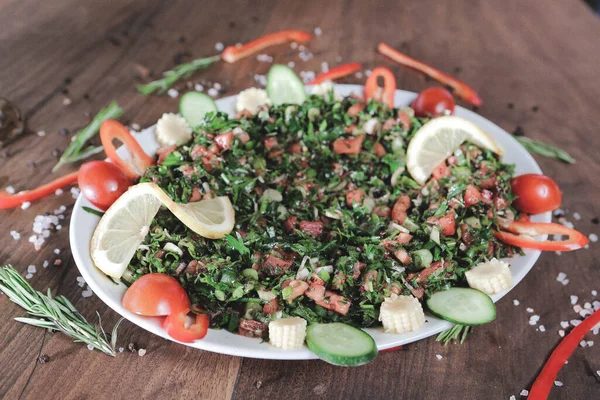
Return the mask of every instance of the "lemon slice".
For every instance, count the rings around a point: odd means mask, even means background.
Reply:
[[[96,266],[103,272],[111,277],[120,278],[127,267],[135,252],[148,233],[153,219],[162,205],[169,209],[177,218],[191,230],[204,237],[214,239],[223,237],[234,229],[235,213],[229,198],[225,196],[186,204],[176,203],[159,187],[153,183],[140,183],[132,187],[114,202],[102,217],[95,230],[91,242],[91,256]]]
[[[486,148],[502,156],[503,151],[491,137],[472,122],[456,116],[442,116],[431,120],[422,126],[416,133],[408,145],[406,164],[408,172],[418,184],[424,184],[437,166],[455,152],[463,142],[468,141],[480,147]]]

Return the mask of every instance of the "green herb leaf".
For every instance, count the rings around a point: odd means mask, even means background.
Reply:
[[[250,255],[250,249],[244,245],[243,241],[239,240],[234,237],[230,235],[226,235],[226,239],[229,244],[233,247],[242,255]]]
[[[116,356],[117,329],[123,318],[115,324],[110,337],[104,332],[99,314],[97,327],[92,326],[76,309],[71,302],[62,296],[52,297],[50,290],[45,294],[35,290],[31,286],[10,264],[0,268],[0,289],[15,303],[26,310],[33,318],[21,317],[15,318],[16,321],[35,326],[60,331],[73,338],[77,342],[82,342],[110,356]]]
[[[95,215],[99,217],[102,217],[104,214],[104,212],[97,210],[86,206],[82,206],[83,210],[91,214]]]
[[[109,106],[99,111],[90,124],[81,130],[74,136],[72,141],[61,156],[57,164],[52,168],[52,172],[54,172],[64,165],[85,159],[104,150],[102,146],[95,147],[91,146],[84,148],[90,139],[98,133],[101,125],[105,120],[119,118],[123,113],[123,109],[114,100]]]
[[[187,77],[197,70],[204,69],[220,59],[220,55],[215,55],[215,56],[197,59],[187,63],[179,65],[172,70],[167,71],[163,73],[163,78],[143,85],[138,85],[137,88],[138,92],[144,95],[149,95],[156,92],[162,93],[167,90],[180,79]]]
[[[545,157],[561,161],[566,163],[573,164],[575,163],[575,159],[566,151],[546,143],[528,138],[524,137],[515,137],[519,142],[522,145],[531,153],[537,154]]]
[[[461,344],[465,341],[468,333],[472,327],[458,324],[460,325],[456,325],[449,329],[440,333],[436,338],[436,342],[443,342],[444,345],[446,345],[453,341],[457,342]]]

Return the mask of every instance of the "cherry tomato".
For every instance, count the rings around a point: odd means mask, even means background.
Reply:
[[[160,273],[150,273],[143,276],[134,282],[127,290],[122,300],[122,305],[128,310],[134,313],[145,316],[164,316],[175,312],[179,312],[189,310],[190,302],[187,294],[184,289],[178,281],[169,275]]]
[[[121,169],[114,164],[104,161],[93,161],[83,164],[80,168],[78,178],[79,187],[86,198],[97,207],[103,210],[107,210],[133,183]]]
[[[194,323],[188,326],[188,314],[189,310],[184,310],[169,314],[163,322],[163,327],[171,337],[179,341],[189,343],[203,338],[206,336],[208,329],[210,320],[208,314],[196,314]]]
[[[531,214],[543,213],[557,209],[560,205],[562,200],[562,193],[559,187],[555,181],[545,175],[533,174],[526,174],[511,179],[512,190],[518,197],[512,204],[517,210]]]
[[[450,92],[444,88],[440,87],[432,87],[421,91],[411,105],[414,110],[417,117],[433,117],[445,115],[448,110],[450,114],[453,114],[456,103],[454,98]]]

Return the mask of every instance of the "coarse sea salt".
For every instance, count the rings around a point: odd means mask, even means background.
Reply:
[[[14,194],[15,192],[15,190],[13,186],[7,186],[5,189],[6,193],[10,195]]]
[[[213,87],[211,88],[209,88],[207,92],[209,96],[214,97],[218,96],[219,93],[217,89]]]
[[[525,310],[529,313],[533,313],[534,311],[534,309],[532,308],[528,308]]]
[[[80,193],[80,189],[76,187],[72,187],[70,190],[71,194],[73,199],[77,199]]]
[[[518,306],[520,304],[519,300],[515,300],[517,299],[513,300],[513,304],[516,306]]]
[[[314,33],[316,36],[320,36],[322,33],[322,31],[320,27],[316,27],[314,30]]]
[[[559,336],[564,337],[565,335],[565,331],[563,330],[559,330],[558,332]]]
[[[564,386],[562,385],[564,384],[560,381],[554,381],[554,385],[558,387]]]
[[[520,392],[521,397],[522,396],[528,396],[529,392],[528,390],[524,389]]]
[[[439,360],[440,360],[444,357],[440,354],[436,354],[436,358]]]
[[[37,270],[35,265],[29,265],[27,269],[27,272],[33,274],[34,274],[38,271]]]
[[[566,329],[567,328],[569,327],[569,322],[567,321],[561,321],[560,323],[561,327]]]
[[[223,51],[224,49],[224,44],[220,42],[217,42],[215,45],[215,50],[219,52]]]
[[[16,231],[12,230],[14,231],[10,231],[10,233],[11,237],[15,240],[19,240],[21,237],[20,233]]]
[[[87,298],[92,296],[94,294],[88,285],[86,288],[87,289],[82,292],[82,297]]]
[[[544,325],[540,325],[539,328],[538,328],[540,332],[545,332],[545,330],[546,330]]]
[[[590,233],[588,237],[590,241],[594,243],[598,241],[598,236],[594,233]]]
[[[563,273],[565,272],[560,272],[557,276],[556,280],[560,282],[564,281],[567,277],[567,274]]]
[[[64,192],[63,190],[59,188],[60,189],[56,189],[55,191],[55,195],[58,196],[62,195]]]
[[[21,209],[25,210],[29,208],[31,206],[31,202],[26,201],[21,204]]]
[[[177,98],[179,94],[179,91],[173,88],[171,88],[167,91],[167,95],[172,98]]]
[[[202,92],[204,90],[204,86],[202,84],[198,83],[197,82],[194,86],[194,90],[200,92]]]
[[[573,305],[577,304],[578,298],[578,296],[572,295],[570,297],[571,304]]]

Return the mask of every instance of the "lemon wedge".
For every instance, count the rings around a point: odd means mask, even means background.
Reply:
[[[151,223],[161,206],[166,207],[184,224],[190,229],[201,236],[213,239],[222,238],[233,230],[235,219],[235,213],[229,198],[225,196],[186,204],[176,203],[157,185],[149,182],[137,184],[124,193],[105,213],[98,224],[92,237],[90,250],[93,261],[98,268],[107,275],[116,278],[120,278],[134,255],[138,247],[143,241],[149,231]]]
[[[468,141],[480,147],[486,148],[501,156],[503,151],[493,139],[476,125],[468,120],[454,116],[442,116],[431,120],[422,126],[416,133],[408,145],[406,163],[407,169],[413,179],[420,184],[424,184],[437,166],[455,152],[463,142]]]

